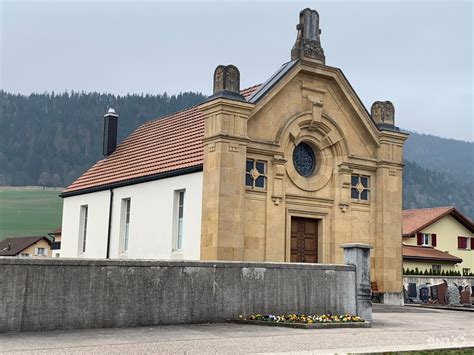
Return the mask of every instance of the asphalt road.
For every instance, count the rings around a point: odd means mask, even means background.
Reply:
[[[469,312],[423,309],[408,307],[375,306],[374,313],[373,327],[368,329],[317,329],[311,330],[247,325],[215,324],[145,327],[138,328],[82,330],[0,334],[0,353],[53,354],[112,354],[153,353],[176,354],[247,353],[331,353],[393,351],[467,347],[474,347],[474,314]]]

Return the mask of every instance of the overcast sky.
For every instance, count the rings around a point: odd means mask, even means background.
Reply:
[[[326,56],[326,64],[341,68],[368,109],[375,100],[392,100],[396,109],[396,123],[402,128],[440,136],[473,141],[473,6],[470,1],[420,2],[353,1],[349,2],[322,1],[304,2],[237,2],[87,1],[34,1],[26,2],[1,0],[1,67],[0,88],[10,92],[27,94],[34,92],[76,90],[107,92],[118,94],[196,91],[211,94],[213,69],[220,64],[234,64],[241,70],[241,88],[265,81],[280,65],[290,59],[290,51],[295,39],[299,11],[305,7],[315,8],[320,13],[321,39]]]

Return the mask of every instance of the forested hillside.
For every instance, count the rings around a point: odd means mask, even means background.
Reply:
[[[118,137],[120,141],[139,125],[148,120],[183,109],[203,101],[206,96],[196,93],[184,93],[177,95],[137,95],[117,96],[109,94],[90,93],[34,94],[27,96],[10,94],[0,90],[0,185],[24,186],[28,185],[55,186],[66,186],[79,176],[93,163],[102,157],[103,116],[109,107],[113,107],[119,114]]]
[[[103,122],[103,116],[108,107],[114,107],[119,114],[119,141],[144,121],[183,109],[203,101],[205,96],[198,93],[184,93],[177,95],[137,95],[117,96],[109,94],[89,93],[33,94],[29,96],[13,95],[0,90],[0,185],[24,186],[28,185],[53,186],[67,186],[91,165],[101,157]],[[411,133],[404,149],[405,164],[404,178],[404,208],[415,208],[454,205],[469,216],[474,218],[474,168],[474,143],[464,142],[415,133]]]
[[[410,136],[404,146],[404,158],[409,161],[418,162],[424,167],[434,171],[438,171],[445,172],[464,181],[474,183],[474,144],[467,142],[451,139],[442,138],[431,135],[421,134],[410,131]],[[471,129],[469,126],[465,129]]]

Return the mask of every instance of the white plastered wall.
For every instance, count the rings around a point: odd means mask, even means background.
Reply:
[[[113,189],[112,224],[111,230],[110,253],[110,258],[149,259],[175,259],[196,260],[200,258],[201,213],[202,197],[202,172],[194,173],[117,188]],[[106,254],[110,190],[98,192],[64,198],[63,208],[63,229],[61,253],[61,257],[105,258]],[[183,246],[180,252],[173,251],[175,227],[175,218],[174,214],[175,194],[176,190],[185,190],[183,237]],[[125,198],[131,198],[128,252],[120,253],[122,202]],[[79,238],[80,206],[88,204],[88,227],[86,251],[82,256],[78,252]]]

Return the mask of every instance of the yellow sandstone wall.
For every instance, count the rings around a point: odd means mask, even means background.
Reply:
[[[302,62],[296,66],[267,93],[256,105],[224,99],[218,99],[202,104],[201,109],[205,117],[203,206],[201,258],[207,260],[290,261],[290,223],[293,216],[318,219],[318,263],[343,263],[341,244],[352,242],[368,243],[374,247],[371,253],[371,273],[381,292],[402,292],[401,223],[402,195],[402,148],[406,135],[399,132],[379,131],[338,69]],[[292,151],[301,141],[314,147],[317,163],[316,172],[308,178],[300,176],[293,166]],[[245,163],[246,157],[266,162],[267,185],[265,189],[250,189],[245,187]],[[350,187],[352,173],[370,177],[370,197],[368,202],[351,200]]]

